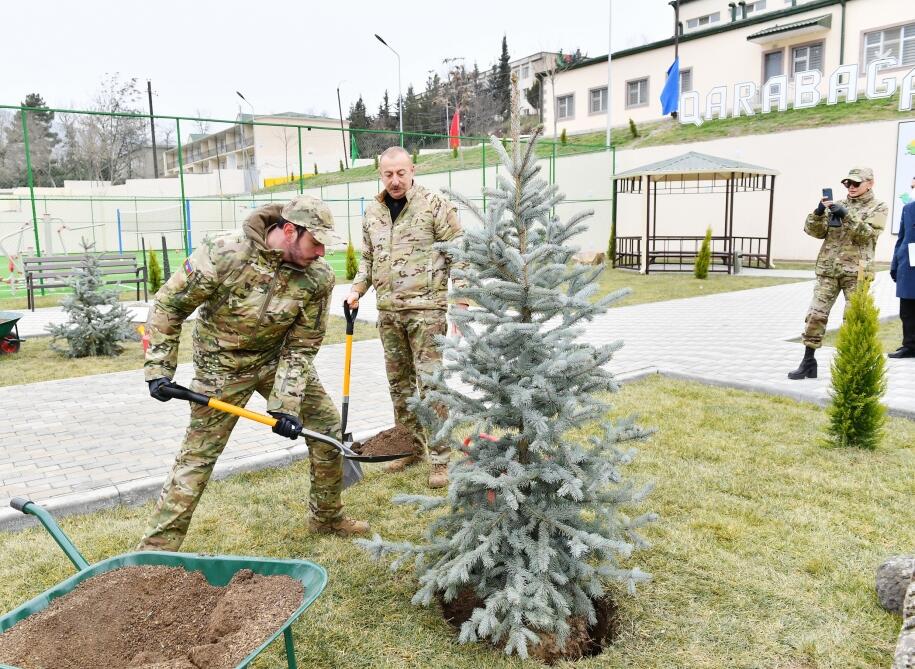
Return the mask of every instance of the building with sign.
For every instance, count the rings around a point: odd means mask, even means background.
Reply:
[[[881,60],[892,59],[896,62],[880,63],[880,75],[900,78],[915,68],[915,8],[912,3],[899,0],[767,0],[728,2],[722,0],[680,0],[678,31],[681,92],[698,91],[699,111],[704,112],[709,90],[724,88],[722,104],[729,110],[734,107],[735,86],[744,83],[753,107],[762,104],[766,82],[771,82],[770,94],[783,94],[791,105],[801,73],[820,73],[814,87],[824,99],[828,93],[830,75],[842,65],[857,65],[857,90],[865,91],[868,67]],[[606,56],[588,59],[542,80],[544,99],[542,117],[545,127],[552,129],[555,115],[557,132],[572,134],[606,129],[608,104],[614,126],[625,124],[630,118],[637,123],[662,119],[659,97],[674,56],[674,35],[666,39],[612,53],[612,96],[607,94],[608,69]],[[836,75],[846,84],[851,70]],[[673,33],[674,10],[670,15]]]

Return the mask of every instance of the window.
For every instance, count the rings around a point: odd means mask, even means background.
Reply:
[[[802,46],[792,47],[792,77],[801,72],[816,70],[823,73],[823,42]]]
[[[771,52],[764,54],[763,74],[763,84],[774,76],[780,75],[784,73],[784,52],[780,50]]]
[[[568,119],[574,117],[574,94],[562,96],[556,98],[557,112],[557,119]]]
[[[698,18],[687,20],[686,24],[688,29],[693,29],[709,25],[710,24],[720,22],[720,12],[716,12],[711,14],[698,17]]]
[[[601,88],[591,89],[589,93],[590,97],[589,102],[589,114],[604,113],[607,111],[607,87],[603,87]]]
[[[626,83],[627,89],[626,108],[648,105],[648,78],[641,79],[630,81]]]
[[[519,72],[519,79],[525,79],[529,78],[530,74],[530,68],[529,64],[525,64],[520,67]]]
[[[754,2],[750,2],[746,3],[746,11],[747,15],[748,15],[754,12],[759,12],[765,10],[766,6],[766,0],[757,0]]]
[[[910,66],[915,65],[915,22],[905,25],[892,27],[877,31],[865,33],[864,40],[864,54],[865,66],[878,59],[892,57],[896,58],[898,66]]]
[[[691,68],[687,68],[680,71],[680,81],[679,79],[680,89],[681,93],[688,92],[693,90],[692,76],[692,72]]]

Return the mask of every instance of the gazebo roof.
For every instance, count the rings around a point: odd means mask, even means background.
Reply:
[[[655,181],[683,178],[694,178],[698,180],[709,180],[728,179],[732,173],[755,175],[778,175],[777,171],[773,169],[695,152],[689,152],[682,155],[622,172],[612,176],[615,180],[646,176]]]

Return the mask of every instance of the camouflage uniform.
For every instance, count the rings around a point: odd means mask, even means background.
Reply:
[[[842,200],[838,204],[849,210],[839,227],[829,227],[830,213],[827,209],[821,216],[814,212],[807,215],[804,231],[815,238],[824,240],[816,262],[817,283],[812,302],[807,314],[802,338],[804,345],[814,350],[821,346],[829,314],[840,291],[844,292],[847,302],[857,286],[859,269],[867,280],[874,278],[873,262],[876,239],[885,227],[888,210],[886,204],[876,199],[871,190],[859,197]]]
[[[194,330],[194,390],[243,407],[255,390],[267,399],[267,410],[299,416],[306,428],[326,434],[335,434],[340,431],[339,414],[316,376],[312,363],[326,331],[329,298],[335,282],[334,271],[321,257],[302,268],[283,261],[283,251],[267,248],[265,238],[270,225],[288,214],[282,205],[265,205],[250,215],[242,230],[209,236],[157,294],[146,325],[151,344],[145,359],[145,379],[173,378],[182,323],[199,305],[200,309]],[[138,549],[178,550],[184,539],[194,510],[238,417],[200,405],[191,404],[191,420],[182,446]],[[310,511],[317,522],[332,523],[341,519],[342,457],[336,448],[320,443],[308,443],[311,465]],[[323,217],[331,214],[320,201],[307,198]],[[313,235],[323,242],[315,227],[308,226]]]
[[[434,341],[435,336],[446,334],[447,293],[451,262],[448,256],[433,247],[434,243],[458,239],[462,232],[456,209],[451,203],[414,182],[406,194],[407,204],[394,222],[384,201],[384,192],[378,195],[365,211],[360,266],[351,288],[361,296],[372,286],[376,288],[379,332],[385,353],[386,367],[396,423],[407,427],[414,434],[414,454],[424,456],[428,439],[407,407],[407,400],[419,390],[421,397],[427,390],[419,375],[432,373],[440,363],[441,354]],[[434,465],[447,463],[450,456],[449,445],[445,444],[429,444],[430,460]]]

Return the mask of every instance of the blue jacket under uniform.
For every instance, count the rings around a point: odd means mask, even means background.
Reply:
[[[891,271],[896,271],[896,294],[899,298],[915,300],[915,268],[910,267],[908,245],[915,242],[915,202],[911,202],[903,208],[898,237],[891,265]]]

